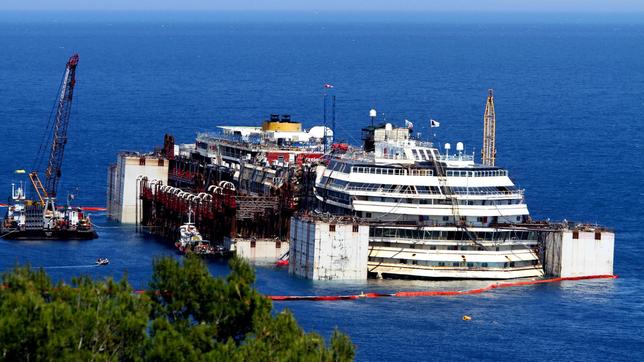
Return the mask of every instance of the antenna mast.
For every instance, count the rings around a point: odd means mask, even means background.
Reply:
[[[489,89],[484,115],[483,143],[482,152],[482,165],[494,166],[496,153],[495,142],[495,134],[496,124],[494,104],[494,100],[493,89]]]

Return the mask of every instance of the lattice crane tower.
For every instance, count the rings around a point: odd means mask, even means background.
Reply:
[[[484,115],[483,143],[482,152],[482,161],[483,165],[494,166],[496,153],[495,142],[495,135],[496,123],[494,105],[494,100],[493,89],[489,89]]]

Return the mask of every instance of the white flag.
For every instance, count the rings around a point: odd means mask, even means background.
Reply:
[[[430,119],[430,127],[432,128],[441,126],[439,125],[441,124],[437,121],[433,119]]]
[[[412,129],[413,127],[413,123],[409,121],[406,119],[404,120],[405,124],[405,127],[409,129]]]

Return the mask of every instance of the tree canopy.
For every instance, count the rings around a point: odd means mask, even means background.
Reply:
[[[327,345],[322,337],[314,333],[305,333],[288,310],[273,314],[271,302],[254,289],[254,270],[242,259],[231,259],[230,264],[231,273],[224,279],[212,277],[201,259],[190,257],[181,262],[170,258],[155,259],[149,291],[144,294],[136,294],[125,278],[117,282],[111,279],[96,281],[88,277],[75,278],[71,285],[56,283],[42,270],[19,267],[3,274],[0,292],[0,358],[4,360],[30,360],[165,361],[293,361],[297,360],[330,361],[353,360],[354,348],[349,338],[336,330]]]

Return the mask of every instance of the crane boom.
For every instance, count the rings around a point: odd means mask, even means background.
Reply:
[[[484,126],[482,154],[482,165],[494,166],[496,157],[495,138],[496,124],[494,104],[494,97],[493,90],[489,88],[484,115]]]
[[[36,172],[29,175],[42,201],[42,196],[54,198],[56,197],[58,183],[60,179],[64,153],[65,144],[67,143],[67,133],[75,83],[75,73],[79,58],[79,54],[74,54],[68,60],[60,89],[60,93],[57,101],[55,113],[55,118],[53,126],[53,136],[48,164],[45,174],[45,183],[43,187]]]
[[[34,171],[29,173],[29,177],[32,184],[41,204],[45,204],[45,199],[47,199],[48,195],[38,175],[38,172]]]

